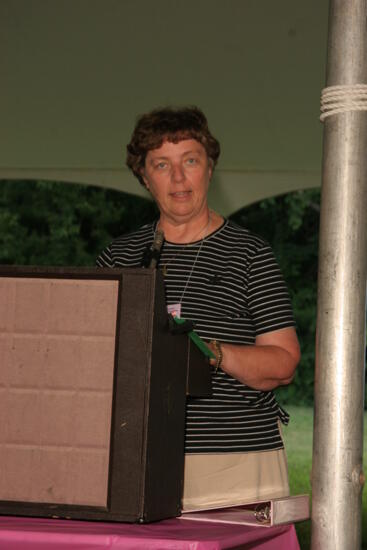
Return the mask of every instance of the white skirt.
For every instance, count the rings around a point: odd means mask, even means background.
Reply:
[[[185,454],[184,489],[182,507],[183,511],[189,511],[237,505],[256,501],[289,496],[288,470],[285,449],[274,451],[242,453],[199,454]]]

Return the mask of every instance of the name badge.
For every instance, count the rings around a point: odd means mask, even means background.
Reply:
[[[167,310],[172,316],[180,318],[181,316],[181,304],[179,303],[175,304],[171,304],[167,305]]]

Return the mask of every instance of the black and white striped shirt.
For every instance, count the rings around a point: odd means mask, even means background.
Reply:
[[[277,263],[270,247],[263,239],[227,220],[222,226],[203,240],[186,245],[164,242],[159,263],[160,268],[166,267],[165,285],[167,305],[181,303],[181,317],[194,321],[196,332],[205,340],[217,339],[223,343],[253,345],[257,335],[295,325],[288,293]],[[278,419],[287,424],[288,416],[277,403],[272,392],[252,389],[220,370],[212,376],[213,394],[211,398],[189,398],[187,404],[185,452],[190,453],[253,452],[284,448],[278,425]],[[140,267],[144,252],[154,239],[155,224],[149,224],[135,232],[117,238],[105,249],[97,260],[97,265],[105,267]]]

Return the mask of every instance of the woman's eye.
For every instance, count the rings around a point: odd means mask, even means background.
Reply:
[[[156,168],[161,169],[162,169],[166,168],[167,164],[168,163],[161,161],[163,162],[160,162],[156,164]]]
[[[186,164],[192,165],[196,164],[197,160],[194,158],[188,158],[186,162],[188,163]]]

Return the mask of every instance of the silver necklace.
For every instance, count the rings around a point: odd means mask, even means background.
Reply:
[[[179,303],[182,304],[183,298],[185,294],[190,281],[196,264],[198,259],[205,240],[205,235],[202,239],[193,263],[188,277],[186,281],[186,283],[182,293],[180,297]],[[210,225],[205,229],[207,230],[209,226]]]
[[[198,252],[195,258],[188,280],[189,281],[191,277],[193,269],[195,265],[202,246],[203,241],[211,223],[211,216],[209,211],[208,221],[204,228],[199,231],[200,232],[193,237],[194,242],[198,235],[203,234]],[[161,267],[162,272],[164,277],[167,276],[168,270],[168,265],[176,259],[180,255],[185,251],[188,246],[193,243],[186,243],[180,250]],[[186,290],[186,286],[184,290]],[[187,286],[188,282],[186,285]]]
[[[202,231],[204,235],[200,242],[200,244],[192,265],[191,269],[188,276],[183,290],[179,299],[179,302],[175,304],[171,304],[167,306],[169,312],[176,316],[181,317],[182,302],[187,289],[189,284],[197,262],[205,240],[206,234],[210,226],[211,222],[210,212],[209,214],[209,219],[207,224]],[[174,260],[181,252],[186,249],[187,245],[183,249],[170,260],[170,262]],[[164,267],[163,272],[164,274]]]

